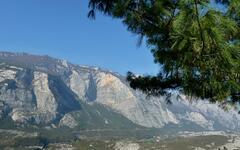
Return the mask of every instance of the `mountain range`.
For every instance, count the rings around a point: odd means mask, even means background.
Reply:
[[[212,104],[206,100],[190,101],[183,95],[175,94],[171,97],[172,104],[166,104],[166,96],[156,97],[146,95],[140,91],[132,90],[124,76],[113,72],[94,67],[75,65],[63,60],[52,58],[48,56],[39,56],[22,53],[18,53],[0,52],[0,125],[11,122],[14,126],[23,127],[33,126],[36,127],[45,127],[58,128],[65,127],[73,129],[146,129],[150,128],[159,129],[177,129],[181,131],[195,130],[206,131],[224,130],[225,131],[239,131],[240,127],[240,116],[236,110],[232,109],[225,111],[217,104]]]

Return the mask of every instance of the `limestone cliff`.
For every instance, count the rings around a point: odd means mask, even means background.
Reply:
[[[21,124],[26,124],[45,125],[54,124],[60,127],[66,126],[71,128],[87,126],[94,128],[98,125],[99,127],[106,128],[120,126],[124,128],[129,127],[145,127],[162,128],[170,124],[176,126],[185,126],[187,124],[191,126],[198,126],[204,130],[214,130],[219,128],[229,130],[236,130],[240,129],[240,117],[236,111],[225,112],[215,104],[211,104],[207,102],[198,102],[190,103],[184,100],[179,100],[175,97],[172,97],[173,105],[168,106],[165,102],[165,97],[148,97],[139,91],[135,91],[130,88],[124,77],[118,74],[92,67],[74,65],[62,60],[54,59],[47,56],[37,56],[21,53],[12,53],[2,52],[0,55],[0,117],[3,119],[9,117],[15,122]]]

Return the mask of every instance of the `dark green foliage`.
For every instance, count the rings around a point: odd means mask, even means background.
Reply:
[[[161,65],[160,74],[156,76],[136,76],[130,72],[128,76],[131,86],[135,89],[140,89],[147,93],[156,95],[169,93],[172,89],[177,90],[189,96],[205,99],[209,99],[213,102],[220,101],[229,101],[234,103],[240,101],[240,38],[240,34],[239,30],[240,22],[240,0],[215,0],[216,4],[213,6],[210,0],[142,0],[138,1],[132,0],[90,0],[89,5],[90,10],[89,17],[95,17],[95,9],[114,18],[119,18],[127,26],[128,30],[140,36],[140,39],[146,38],[147,43],[153,54],[156,63]],[[218,6],[226,8],[221,11]]]
[[[16,128],[16,126],[13,121],[9,116],[4,116],[4,117],[0,119],[0,129],[9,129]]]

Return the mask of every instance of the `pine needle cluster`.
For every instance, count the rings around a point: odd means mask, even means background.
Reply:
[[[140,89],[147,93],[156,95],[165,94],[172,90],[177,90],[187,95],[203,99],[210,99],[212,102],[221,101],[219,102],[228,101],[235,103],[240,101],[240,10],[240,0],[150,0],[89,0],[89,6],[90,10],[89,17],[95,17],[95,10],[99,11],[114,18],[119,18],[126,26],[128,30],[140,36],[140,39],[146,38],[147,43],[153,54],[155,63],[160,64],[160,71],[158,75],[154,76],[136,76],[129,71],[128,78],[131,86],[135,89]]]

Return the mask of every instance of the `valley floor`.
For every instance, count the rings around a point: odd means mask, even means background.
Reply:
[[[74,132],[56,130],[37,132],[32,132],[20,130],[10,130],[0,129],[0,149],[7,150],[11,149],[22,150],[42,149],[51,150],[236,150],[240,149],[240,135],[222,132],[181,132],[176,135],[160,136],[149,137],[140,139],[132,137],[117,137],[111,136],[104,137],[104,131],[94,132],[96,136],[89,136],[92,134],[80,133],[86,135],[78,136],[67,133],[72,133]],[[85,131],[88,132],[93,132],[91,131]]]

